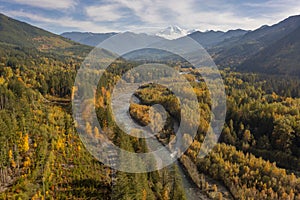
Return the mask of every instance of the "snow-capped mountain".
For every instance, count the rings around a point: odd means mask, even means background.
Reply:
[[[185,30],[177,26],[170,26],[166,28],[167,29],[162,30],[155,34],[157,36],[165,38],[171,40],[179,38],[187,35],[190,32],[187,30]]]

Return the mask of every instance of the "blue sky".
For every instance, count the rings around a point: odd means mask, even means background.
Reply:
[[[67,31],[79,31],[100,32],[123,31],[150,32],[149,30],[165,28],[169,25],[177,25],[186,29],[198,29],[202,31],[209,30],[225,30],[241,28],[249,30],[257,28],[264,24],[270,25],[278,22],[292,15],[300,14],[300,0],[255,0],[251,1],[245,0],[164,0],[0,0],[0,12],[9,16],[56,33],[61,33]]]

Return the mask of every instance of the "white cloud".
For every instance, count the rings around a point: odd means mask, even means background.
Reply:
[[[109,2],[116,4],[116,5],[120,5],[127,9],[131,10],[132,15],[138,17],[140,21],[145,23],[146,24],[151,25],[164,24],[164,23],[167,19],[168,18],[173,18],[175,13],[172,11],[172,7],[178,3],[173,1],[167,0],[162,1],[160,0],[137,0],[133,1],[129,0],[113,0]],[[186,1],[185,0],[185,4],[188,4],[190,2]]]
[[[87,14],[92,20],[100,22],[111,21],[115,21],[121,19],[124,15],[122,11],[120,10],[120,6],[115,4],[107,4],[109,5],[91,6],[87,6],[85,9],[85,10]]]
[[[267,18],[271,21],[277,20],[275,21],[281,20],[284,18],[294,15],[299,15],[300,13],[300,1],[290,0],[284,0],[286,1],[278,0],[268,0],[268,1],[257,3],[244,3],[243,5],[246,7],[255,9],[259,11],[263,11],[265,12],[260,12],[260,15],[265,16],[265,18]]]
[[[5,14],[11,17],[19,17],[26,18],[32,21],[37,22],[38,25],[50,27],[54,27],[56,26],[65,28],[63,29],[70,28],[77,30],[83,31],[100,32],[112,32],[117,31],[108,27],[96,24],[90,21],[80,20],[75,20],[69,17],[57,18],[48,18],[43,16],[25,12],[23,11],[6,11]]]
[[[187,0],[183,1],[165,0],[102,0],[100,4],[95,1],[94,5],[85,5],[83,0],[55,0],[50,1],[42,0],[13,0],[11,1],[38,7],[57,9],[64,9],[72,7],[76,8],[67,13],[65,11],[65,17],[59,19],[53,18],[45,18],[47,12],[41,12],[44,16],[35,15],[26,10],[26,14],[22,11],[15,11],[15,16],[18,12],[19,17],[26,17],[37,22],[42,23],[47,27],[47,24],[60,26],[63,31],[66,28],[73,28],[77,30],[104,32],[114,30],[122,31],[127,30],[138,30],[143,33],[143,29],[150,30],[148,27],[158,27],[163,28],[170,25],[177,25],[186,29],[215,30],[225,30],[241,28],[244,29],[255,29],[265,24],[273,24],[278,22],[291,15],[299,14],[300,6],[300,1],[290,0],[269,0],[256,3],[249,1],[241,2],[234,0],[225,3],[223,0],[212,0],[208,1],[202,0]],[[75,20],[69,16],[74,16],[78,17],[76,13],[80,13],[80,20]],[[75,7],[76,3],[81,6]]]
[[[273,24],[291,15],[295,15],[300,9],[300,1],[288,0],[284,1],[280,0],[272,0],[262,3],[248,5],[244,3],[234,2],[225,2],[221,0],[213,0],[209,1],[199,0],[187,0],[183,1],[163,0],[165,1],[157,0],[134,0],[136,1],[128,0],[107,0],[107,4],[109,2],[131,10],[131,15],[137,16],[142,23],[146,26],[159,26],[178,25],[185,28],[200,28],[200,30],[206,30],[210,29],[219,30],[225,30],[241,28],[246,29],[255,29],[264,24]],[[252,14],[246,9],[251,9],[250,6],[252,6]],[[257,8],[253,8],[253,6],[257,6]],[[260,10],[257,9],[259,6]]]
[[[74,7],[77,3],[75,0],[12,0],[8,2],[14,2],[19,4],[32,6],[35,7],[47,9],[51,10],[60,9],[66,9]]]
[[[200,3],[200,10],[199,7],[199,1],[193,0],[180,1],[166,0],[163,1],[159,0],[141,0],[137,1],[127,0],[111,0],[106,2],[111,4],[109,5],[118,5],[118,8],[123,7],[123,9],[127,9],[131,10],[131,15],[136,17],[146,26],[166,26],[174,24],[187,28],[199,28],[203,30],[210,29],[229,29],[233,24],[236,29],[240,27],[249,29],[249,27],[253,28],[257,26],[257,23],[249,18],[245,17],[236,16],[230,11],[226,11],[233,7],[230,5],[214,1],[212,4],[215,8],[211,8],[212,6],[203,3],[203,10]],[[101,12],[96,12],[94,16],[101,16]],[[116,13],[117,11],[111,8],[110,13]],[[207,10],[206,7],[211,7]]]

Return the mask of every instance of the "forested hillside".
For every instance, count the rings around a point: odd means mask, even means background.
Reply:
[[[198,131],[198,134],[194,140],[187,134],[182,137],[187,141],[194,141],[186,154],[198,167],[198,173],[208,174],[216,180],[222,181],[229,189],[236,199],[300,199],[299,183],[300,179],[298,178],[300,166],[299,151],[300,144],[299,129],[300,120],[299,109],[299,81],[289,80],[279,77],[262,77],[257,75],[234,73],[224,70],[223,75],[226,84],[227,96],[227,104],[228,108],[226,122],[220,140],[220,144],[215,147],[212,153],[203,159],[197,158],[202,143],[208,128],[210,111],[210,101],[207,94],[207,88],[203,82],[193,83],[193,87],[197,94],[201,111],[201,126]],[[149,86],[138,91],[136,95],[140,98],[143,105],[134,105],[131,110],[131,115],[142,123],[147,123],[147,118],[144,117],[145,110],[150,106],[159,103],[164,105],[165,99],[170,99],[171,96],[160,94],[168,94],[164,89],[157,86]],[[173,131],[167,131],[172,126],[166,126],[164,130],[158,136],[161,141],[167,143],[176,136]],[[166,108],[175,121],[180,121],[176,114],[176,109],[179,105],[173,103],[171,107],[166,106]],[[189,80],[202,80],[197,70],[190,70],[188,75]],[[281,84],[288,85],[289,90],[293,90],[293,94],[281,88]],[[188,162],[183,156],[182,163]],[[264,81],[265,78],[269,79],[269,82]],[[196,171],[193,176],[197,176]]]
[[[278,74],[289,75],[300,76],[300,68],[299,64],[300,58],[299,59],[300,49],[300,37],[299,39],[300,31],[300,22],[298,28],[283,38],[275,42],[244,62],[239,68],[244,71],[253,71],[262,73],[273,74]]]
[[[271,26],[263,26],[255,30],[249,32],[244,35],[226,40],[208,49],[217,64],[221,66],[232,67],[237,67],[245,61],[266,48],[271,48],[271,44],[275,43],[285,37],[286,37],[300,26],[300,16],[296,15],[283,20]],[[295,49],[289,49],[288,54],[296,54],[297,50]],[[257,67],[253,66],[253,72],[258,72]],[[272,62],[272,60],[266,58],[267,62]],[[247,65],[250,72],[251,70],[251,66]],[[289,59],[285,61],[289,64]],[[279,67],[284,68],[284,65]],[[273,51],[277,51],[274,48]],[[293,59],[290,61],[293,62]]]

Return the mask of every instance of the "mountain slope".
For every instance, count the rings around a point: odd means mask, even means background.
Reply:
[[[250,32],[243,37],[243,40],[249,40],[253,39],[261,42],[266,45],[268,45],[281,38],[294,30],[299,26],[300,26],[300,15],[296,16],[292,16],[274,25],[270,26],[263,26],[260,28],[254,31]]]
[[[292,16],[274,25],[270,26],[263,26],[256,30],[247,33],[237,38],[235,37],[220,43],[216,46],[213,47],[208,50],[213,56],[216,63],[223,66],[229,65],[230,66],[236,66],[240,64],[263,49],[270,45],[274,42],[286,36],[292,32],[300,26],[300,15],[296,16]]]
[[[66,33],[62,33],[61,36],[77,42],[83,44],[91,46],[96,46],[100,43],[104,41],[106,39],[117,34],[118,33],[113,32],[109,33],[101,33],[79,32],[64,32]]]
[[[60,36],[31,25],[11,18],[4,15],[0,13],[0,55],[2,56],[15,57],[20,60],[21,59],[26,60],[26,58],[34,56],[36,58],[44,56],[51,57],[56,59],[63,60],[67,57],[79,57],[83,58],[92,48],[75,42]],[[13,54],[10,52],[14,52]]]
[[[283,38],[275,42],[244,62],[238,69],[244,71],[259,72],[271,74],[299,75],[300,77],[300,56],[299,58],[300,52],[300,25],[297,29],[287,35]]]
[[[16,45],[22,47],[32,47],[36,48],[40,50],[46,50],[60,48],[67,48],[77,44],[62,37],[41,29],[33,26],[26,23],[15,20],[4,15],[0,13],[0,42],[8,44]]]
[[[36,38],[42,36],[46,37],[50,37],[53,35],[49,32],[43,31],[44,30],[34,27],[33,27],[26,23],[15,20],[6,16],[2,14],[0,14],[0,41],[4,43],[17,45],[20,46],[34,47],[35,45],[33,40],[31,39]]]

